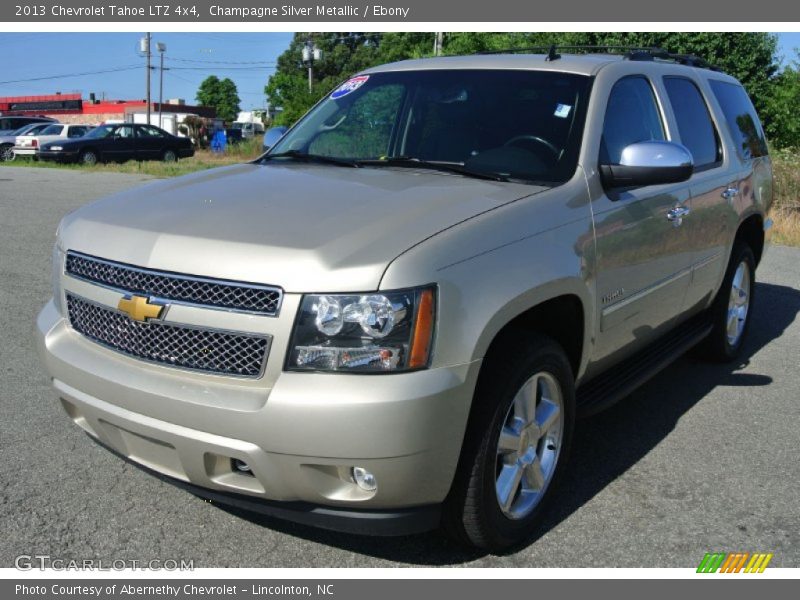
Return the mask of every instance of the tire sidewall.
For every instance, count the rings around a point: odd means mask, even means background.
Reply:
[[[502,551],[527,539],[535,532],[541,514],[546,509],[565,470],[573,435],[575,414],[574,378],[568,360],[557,344],[548,338],[537,336],[536,342],[523,344],[503,356],[517,357],[509,361],[495,361],[495,365],[488,365],[489,375],[479,381],[475,397],[476,406],[470,421],[460,467],[464,472],[460,475],[468,480],[454,487],[455,495],[465,495],[472,489],[475,496],[469,499],[471,512],[478,515],[478,521],[462,530],[467,542],[495,552]],[[496,451],[500,433],[516,393],[529,378],[539,372],[546,372],[553,376],[561,388],[563,417],[561,446],[555,470],[542,499],[530,514],[521,519],[510,519],[503,514],[496,497]]]
[[[178,158],[177,157],[177,153],[173,150],[169,149],[164,151],[162,158],[164,162],[171,163],[177,162]]]
[[[718,329],[720,333],[723,350],[725,356],[732,359],[738,356],[747,337],[751,322],[755,298],[755,259],[752,251],[748,245],[737,243],[734,247],[720,294],[720,302],[717,308]],[[727,338],[727,321],[728,301],[734,276],[738,267],[743,261],[749,270],[750,284],[748,309],[743,330],[735,345],[730,344]]]
[[[92,166],[96,165],[99,161],[99,157],[96,152],[92,151],[93,150],[88,150],[83,152],[80,156],[80,163],[87,166]],[[94,156],[94,161],[88,161],[86,160],[89,155]]]

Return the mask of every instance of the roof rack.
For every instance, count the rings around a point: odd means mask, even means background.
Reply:
[[[660,47],[618,45],[551,45],[549,46],[538,46],[486,51],[478,52],[482,55],[526,53],[546,54],[545,61],[553,61],[561,58],[561,52],[581,53],[622,54],[625,60],[638,61],[652,61],[656,59],[671,61],[682,65],[719,71],[718,67],[712,65],[702,58],[692,54],[685,54],[671,53]]]

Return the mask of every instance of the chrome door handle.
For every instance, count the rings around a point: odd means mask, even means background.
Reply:
[[[728,188],[722,192],[722,197],[728,200],[730,200],[737,196],[739,192],[738,188],[730,187]]]
[[[676,226],[681,224],[682,219],[690,214],[690,208],[685,206],[677,206],[667,212],[667,219],[675,224]]]

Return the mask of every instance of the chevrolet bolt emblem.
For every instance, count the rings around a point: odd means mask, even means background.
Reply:
[[[143,322],[152,319],[158,319],[161,315],[166,305],[151,302],[147,297],[134,295],[121,298],[118,304],[118,309],[126,314],[133,320]]]

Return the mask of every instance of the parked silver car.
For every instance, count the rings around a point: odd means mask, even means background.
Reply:
[[[69,214],[59,226],[53,260],[54,296],[38,317],[38,348],[66,413],[93,438],[122,456],[212,500],[337,530],[390,535],[444,526],[456,539],[494,551],[529,537],[565,470],[577,414],[600,411],[700,341],[709,360],[731,360],[742,350],[754,304],[755,271],[764,250],[772,192],[771,164],[759,119],[740,82],[694,58],[641,50],[626,55],[490,55],[411,60],[370,69],[346,81],[298,122],[261,159],[122,192]]]
[[[15,158],[14,149],[17,137],[29,137],[33,136],[50,126],[50,122],[43,123],[36,123],[25,125],[7,135],[0,136],[0,162],[12,161]]]

